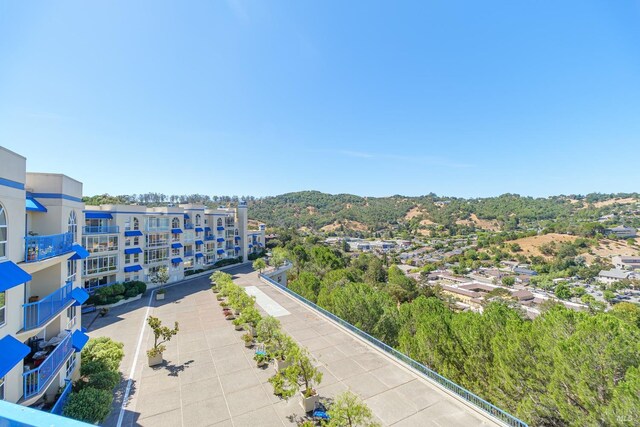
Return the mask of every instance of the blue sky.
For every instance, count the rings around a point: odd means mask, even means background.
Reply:
[[[509,192],[535,196],[574,193],[639,191],[640,171],[636,160],[640,141],[640,2],[578,0],[535,2],[493,1],[251,1],[227,0],[188,1],[28,2],[15,0],[0,2],[0,144],[28,157],[28,170],[65,173],[84,182],[85,194],[131,194],[140,192],[272,195],[305,189],[376,196],[396,194],[416,195],[489,196]]]

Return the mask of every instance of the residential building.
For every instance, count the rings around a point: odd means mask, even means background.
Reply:
[[[610,285],[611,284],[622,280],[635,278],[635,274],[633,272],[624,270],[616,269],[609,270],[605,270],[601,271],[598,275],[598,281],[602,283]]]
[[[619,238],[633,238],[637,236],[637,232],[635,228],[631,227],[627,227],[623,225],[612,228],[606,228],[604,234],[608,236],[613,235]]]
[[[114,283],[138,280],[151,283],[162,266],[167,268],[170,282],[182,280],[187,272],[202,270],[222,260],[241,257],[245,262],[249,255],[260,251],[265,245],[265,224],[260,224],[258,230],[248,230],[246,202],[240,202],[237,208],[224,208],[210,209],[203,205],[187,204],[171,207],[148,207],[136,205],[113,205],[87,206],[84,211],[83,243],[91,255],[83,262],[83,286],[91,292],[100,287]]]
[[[79,353],[88,338],[81,328],[80,306],[89,297],[82,287],[82,272],[77,264],[89,254],[77,243],[82,240],[83,230],[80,223],[84,206],[82,202],[82,183],[61,174],[26,173],[26,158],[0,147],[0,249],[0,400],[55,411],[61,409],[60,401],[68,395],[71,382],[79,377],[80,360]],[[61,388],[67,392],[55,401]]]
[[[615,256],[612,258],[612,262],[617,269],[624,270],[635,270],[640,269],[640,256]]]

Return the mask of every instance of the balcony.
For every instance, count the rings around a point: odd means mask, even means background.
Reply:
[[[194,225],[193,224],[185,223],[184,228],[187,229],[194,229]]]
[[[90,234],[119,234],[119,226],[107,225],[102,225],[98,226],[83,226],[83,234],[87,235]]]
[[[24,330],[31,330],[43,326],[51,319],[60,313],[73,299],[71,295],[72,289],[72,283],[68,282],[61,288],[48,295],[41,300],[23,305],[24,309]]]
[[[194,251],[192,250],[185,250],[184,252],[184,256],[187,257],[192,256],[194,255]]]
[[[211,235],[205,235],[204,238],[205,241],[213,241],[215,238],[215,236]]]
[[[50,413],[57,415],[61,415],[65,404],[71,392],[72,388],[72,382],[69,380],[65,380],[66,384],[60,396],[52,408]]]
[[[74,350],[72,346],[71,333],[67,332],[66,336],[62,340],[47,356],[45,360],[36,367],[23,373],[23,398],[28,399],[39,394],[44,391],[51,381],[58,373]],[[36,365],[37,361],[32,361],[31,364]],[[25,367],[29,365],[25,361]]]
[[[61,233],[63,234],[48,235],[26,236],[25,239],[25,262],[36,262],[73,252],[73,233]]]

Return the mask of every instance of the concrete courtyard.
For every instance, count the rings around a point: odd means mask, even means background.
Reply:
[[[118,389],[114,409],[104,426],[147,426],[291,426],[305,418],[297,396],[287,401],[274,396],[272,387],[266,380],[275,373],[272,365],[260,370],[253,360],[254,350],[245,348],[241,336],[245,331],[235,331],[231,322],[225,320],[206,277],[202,277],[168,288],[165,301],[152,301],[148,308],[149,297],[115,308],[105,318],[96,318],[94,314],[83,316],[83,325],[93,323],[89,329],[90,337],[108,336],[125,343],[125,358],[120,366],[126,380]],[[270,311],[276,311],[285,331],[310,350],[323,373],[323,381],[317,389],[321,397],[328,402],[344,390],[350,389],[364,399],[382,425],[407,426],[460,426],[497,425],[451,396],[275,288],[262,282],[249,266],[243,265],[226,271],[232,274],[236,283],[260,294],[258,301]],[[140,335],[147,314],[159,317],[165,325],[172,326],[174,321],[179,321],[180,331],[168,345],[163,366],[153,368],[147,366],[146,350],[151,347],[153,338],[146,326]],[[135,367],[128,401],[121,414],[122,397],[134,363]]]

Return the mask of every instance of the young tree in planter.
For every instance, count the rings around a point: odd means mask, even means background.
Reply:
[[[276,370],[281,370],[288,366],[291,362],[290,354],[297,345],[293,339],[282,331],[279,330],[274,332],[268,344],[265,344],[268,355],[273,358],[276,364]]]
[[[156,293],[156,299],[164,299],[164,295],[165,291],[162,287],[170,280],[170,276],[166,266],[159,267],[159,269],[151,279],[152,282],[155,283],[160,284],[160,289]]]
[[[276,333],[280,331],[280,323],[278,319],[272,316],[266,316],[261,319],[257,326],[257,332],[258,340],[266,345],[270,345],[273,338]]]
[[[175,325],[173,329],[166,326],[162,326],[161,320],[150,315],[147,321],[153,332],[154,336],[154,344],[153,348],[147,351],[149,362],[149,366],[154,366],[162,363],[162,354],[166,347],[164,343],[168,341],[179,332],[178,322],[175,322]]]
[[[346,391],[337,396],[327,412],[330,417],[328,426],[333,427],[369,427],[380,426],[373,419],[372,413],[369,407],[363,402],[361,398],[350,391]]]
[[[290,360],[291,364],[277,373],[274,377],[270,378],[269,381],[274,387],[274,392],[286,399],[288,399],[300,391],[302,399],[301,404],[306,413],[312,411],[319,400],[319,397],[314,387],[322,381],[322,373],[313,365],[308,349],[297,346],[293,346],[288,353],[286,357]]]
[[[249,330],[253,331],[261,320],[261,316],[258,310],[254,306],[250,306],[243,309],[240,315],[239,319],[241,320],[241,324],[247,325]]]
[[[276,269],[283,265],[286,261],[286,250],[278,247],[273,249],[272,254],[270,261],[270,262]]]
[[[254,270],[258,270],[260,274],[261,274],[263,270],[267,267],[266,263],[263,258],[259,258],[255,260],[252,265]]]

